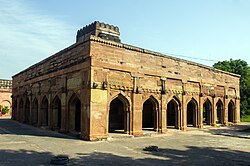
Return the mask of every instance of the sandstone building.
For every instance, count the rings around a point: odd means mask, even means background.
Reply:
[[[120,34],[118,27],[98,22],[95,22],[77,31],[76,43],[44,60],[13,76],[13,119],[36,126],[44,126],[50,129],[79,134],[82,139],[92,140],[109,137],[109,133],[116,132],[133,135],[142,135],[145,129],[163,133],[169,128],[186,130],[190,127],[197,127],[201,128],[205,125],[228,124],[229,122],[240,123],[240,104],[239,75],[222,71],[206,66],[144,49],[121,43]]]
[[[11,96],[12,94],[12,81],[10,80],[0,79],[0,113],[2,108],[2,107],[6,106],[10,109],[10,113],[9,111],[6,115],[10,115],[11,114],[12,102]]]

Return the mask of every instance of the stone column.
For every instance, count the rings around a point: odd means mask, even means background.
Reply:
[[[203,98],[201,97],[199,97],[199,102],[198,117],[198,128],[203,128]]]
[[[133,92],[132,95],[132,106],[131,110],[132,112],[132,116],[131,120],[132,124],[131,128],[133,136],[134,135],[141,135],[143,134],[142,129],[142,112],[143,108],[142,107],[142,103],[141,98],[142,100],[142,94],[137,94]]]
[[[240,101],[239,97],[236,97],[235,102],[235,111],[234,109],[235,114],[234,123],[239,124],[240,122]]]
[[[216,99],[214,95],[213,99],[213,103],[212,116],[211,126],[216,126],[217,116],[217,112]]]
[[[183,92],[182,98],[182,102],[181,117],[182,120],[181,121],[181,130],[186,131],[187,129],[187,107],[186,96],[185,92]]]
[[[51,92],[49,92],[48,103],[48,125],[49,129],[53,129],[54,128],[53,121],[53,116],[52,103],[51,105],[53,98],[52,100],[52,96]]]
[[[60,132],[67,132],[68,130],[68,116],[67,114],[68,110],[67,95],[67,77],[65,76],[64,75],[62,79],[61,92],[61,127]]]
[[[223,116],[222,117],[223,119],[222,120],[223,124],[227,126],[228,124],[228,104],[230,100],[230,98],[229,100],[227,96],[225,96],[224,99],[224,105],[222,114]]]
[[[42,98],[41,100],[41,95],[40,92],[37,99],[38,101],[38,126],[42,126],[42,121],[41,108],[41,104],[42,100],[41,102]]]
[[[139,88],[140,80],[141,76],[142,77],[144,76],[138,73],[132,73],[133,81],[133,89],[131,99],[131,105],[132,103],[131,110],[131,134],[134,135],[141,135],[143,134],[142,129],[142,114],[143,106],[142,99],[142,95]]]
[[[159,115],[160,115],[161,118],[160,119],[159,124],[161,128],[161,132],[164,133],[168,132],[167,131],[167,111],[166,113],[167,109],[167,103],[166,105],[167,96],[166,94],[162,94],[161,97],[161,107],[160,111],[161,110]]]
[[[61,93],[61,127],[60,132],[66,132],[67,130],[67,120],[66,120],[67,118],[66,113],[67,115],[66,111],[67,113],[67,97],[66,93]]]
[[[30,95],[28,96],[30,103],[29,109],[30,107],[29,114],[29,124],[33,125],[31,124],[33,124],[32,121],[33,114],[32,109],[32,96]]]
[[[19,105],[20,101],[18,100],[20,100],[18,96],[16,101],[17,101],[16,115],[16,119],[14,120],[20,121],[20,112]]]

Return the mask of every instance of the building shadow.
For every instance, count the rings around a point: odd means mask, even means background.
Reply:
[[[19,149],[21,150],[0,150],[0,165],[3,166],[42,166],[49,165],[50,161],[53,156],[53,154],[49,152],[39,152],[31,150]]]
[[[49,129],[45,129],[41,128],[26,124],[21,123],[17,121],[9,119],[0,119],[0,134],[5,134],[24,135],[34,136],[49,137],[59,138],[72,139],[79,139],[79,137],[75,137],[75,136],[69,133],[60,133],[57,131],[53,131]]]
[[[231,125],[227,127],[219,126],[217,128],[213,128],[205,129],[203,131],[211,134],[218,135],[230,136],[242,138],[250,138],[250,123],[242,123],[244,124],[236,125]]]
[[[250,158],[247,156],[250,156],[250,153],[248,152],[239,151],[235,150],[231,150],[227,148],[222,148],[204,147],[188,146],[187,145],[186,150],[166,149],[158,149],[158,151],[154,152],[145,152],[143,153],[148,154],[156,156],[165,158],[174,165],[250,165]]]
[[[82,165],[87,166],[100,165],[104,166],[109,165],[140,165],[144,166],[169,165],[201,165],[205,166],[216,165],[234,166],[235,165],[248,166],[250,163],[249,152],[238,151],[225,148],[202,147],[188,146],[184,150],[168,149],[163,149],[159,148],[158,151],[151,152],[147,151],[146,152],[141,149],[137,149],[140,155],[132,157],[127,157],[123,155],[119,155],[107,152],[77,153],[77,157],[69,157],[69,163],[66,165]],[[50,159],[55,156],[49,152],[42,152],[20,149],[22,150],[0,150],[0,165],[16,166],[17,165],[23,166],[29,165],[31,166],[36,165],[50,165]]]

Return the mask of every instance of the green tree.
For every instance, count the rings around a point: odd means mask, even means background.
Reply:
[[[241,111],[241,116],[246,114],[250,114],[250,68],[246,61],[238,59],[239,60],[234,60],[230,59],[230,61],[224,60],[226,61],[220,61],[214,64],[213,67],[218,69],[241,75],[240,82],[240,93],[241,103],[240,107]]]

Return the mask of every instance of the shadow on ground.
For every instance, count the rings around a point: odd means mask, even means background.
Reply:
[[[106,165],[151,165],[201,165],[249,165],[250,161],[249,157],[250,153],[246,152],[238,151],[233,151],[229,149],[225,148],[220,148],[204,147],[200,147],[188,146],[186,150],[164,149],[160,149],[155,152],[149,152],[141,151],[142,153],[147,154],[148,157],[140,159],[119,156],[109,153],[105,153],[97,152],[89,154],[79,154],[79,157],[71,160],[71,165],[79,165],[83,164],[90,165],[92,164],[101,165],[105,164]]]
[[[203,130],[206,132],[217,135],[232,136],[242,138],[246,138],[250,139],[250,123],[242,123],[239,125],[233,125],[226,127],[211,128],[207,130]]]
[[[78,139],[75,135],[75,137],[69,135],[69,133],[67,136],[67,133],[63,134],[60,133],[55,131],[43,129],[26,124],[21,123],[14,120],[8,119],[0,119],[0,134],[7,134],[24,135],[36,136],[53,137],[57,138],[74,139]]]
[[[237,151],[224,148],[202,147],[188,146],[185,150],[165,149],[158,148],[160,149],[158,151],[154,152],[143,151],[142,149],[138,149],[137,152],[143,154],[144,158],[135,158],[116,155],[116,154],[100,152],[87,153],[81,152],[77,153],[75,158],[70,158],[68,165],[125,165],[141,165],[145,166],[150,165],[150,166],[155,165],[208,165],[240,165],[242,166],[250,164],[250,153],[241,151]],[[30,165],[49,165],[51,158],[55,156],[49,152],[43,152],[31,151],[22,149],[20,150],[0,150],[0,165],[16,166],[17,165],[23,166]]]

